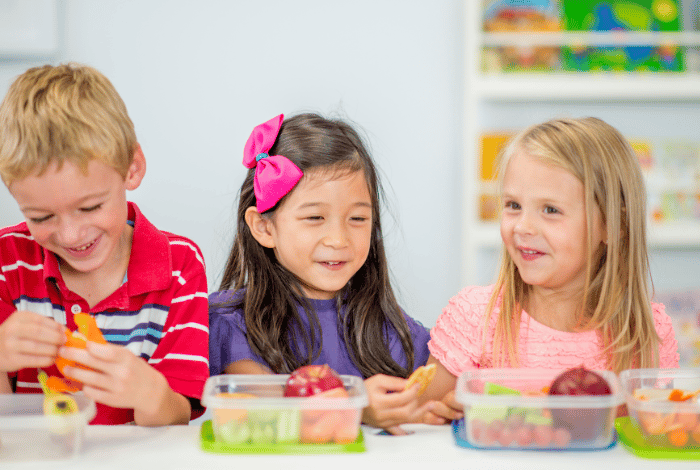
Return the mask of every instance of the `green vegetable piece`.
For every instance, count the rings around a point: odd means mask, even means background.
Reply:
[[[496,383],[490,382],[484,382],[484,394],[491,395],[520,395],[521,393],[519,390],[513,389]]]
[[[510,409],[510,415],[520,415],[524,418],[527,414],[527,413],[532,411],[532,409],[531,408],[519,407],[513,407],[511,408]]]
[[[264,424],[254,423],[252,425],[251,436],[251,440],[252,444],[271,444],[275,442],[275,430],[271,424]]]
[[[278,417],[278,410],[274,409],[248,409],[248,422],[251,424],[274,424]]]
[[[232,420],[219,426],[216,433],[216,438],[228,444],[240,444],[247,443],[250,438],[250,431],[246,423],[240,423],[234,420]]]
[[[535,425],[552,425],[553,421],[551,417],[544,416],[539,410],[529,410],[525,415],[525,423]]]
[[[296,409],[291,409],[287,410],[280,410],[278,415],[277,426],[277,443],[287,444],[288,443],[298,443],[300,438],[301,414],[300,410]]]
[[[467,413],[468,420],[478,419],[487,424],[497,420],[504,420],[508,415],[509,407],[505,406],[472,406]]]

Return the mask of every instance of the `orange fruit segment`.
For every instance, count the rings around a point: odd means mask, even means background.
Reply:
[[[55,376],[47,377],[46,384],[47,388],[53,392],[62,394],[78,392],[81,388],[77,382],[69,381],[60,378]]]
[[[78,331],[89,341],[95,342],[101,344],[108,344],[101,332],[95,321],[94,317],[86,313],[79,313],[74,315],[74,321],[78,327]]]
[[[65,346],[82,349],[86,348],[87,340],[101,344],[107,344],[107,342],[96,324],[95,319],[87,313],[79,313],[74,315],[74,319],[79,330],[72,332],[66,328],[65,331],[67,338]],[[73,361],[58,356],[55,361],[59,371],[63,374],[63,369],[67,366],[85,367]]]

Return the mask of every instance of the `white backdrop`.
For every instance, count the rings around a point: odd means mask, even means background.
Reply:
[[[110,78],[126,103],[149,165],[142,187],[128,195],[159,228],[188,236],[199,244],[205,256],[211,291],[217,288],[233,234],[235,199],[245,172],[241,163],[243,146],[253,126],[279,113],[292,114],[308,110],[339,115],[357,123],[363,129],[383,176],[391,211],[383,216],[391,269],[402,307],[430,327],[450,296],[460,289],[459,240],[461,149],[462,6],[460,1],[390,0],[240,0],[67,0],[60,3],[59,19],[64,28],[61,53],[50,62],[78,61],[96,67]],[[3,96],[12,78],[39,61],[0,61],[0,92]],[[0,225],[7,225],[23,220],[5,187],[0,188]]]

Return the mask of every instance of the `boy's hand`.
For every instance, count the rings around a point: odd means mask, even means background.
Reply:
[[[136,356],[125,347],[111,344],[99,344],[88,341],[86,349],[70,348],[61,348],[60,354],[67,359],[71,359],[94,370],[87,370],[76,367],[66,367],[65,374],[71,379],[77,380],[83,383],[83,392],[95,401],[109,406],[121,408],[133,408],[136,422],[143,425],[156,425],[188,423],[190,415],[190,405],[186,398],[172,390],[164,376],[142,359]]]
[[[384,429],[393,434],[406,434],[399,425],[405,423],[414,423],[423,422],[424,416],[435,406],[432,401],[419,406],[418,398],[420,384],[416,384],[404,391],[407,379],[379,374],[364,380],[369,398],[369,404],[363,411],[362,421],[367,424]]]
[[[16,311],[7,318],[0,326],[0,371],[9,372],[27,368],[48,367],[53,364],[59,348],[65,343],[66,339],[63,327],[54,320],[33,312],[25,311]]]

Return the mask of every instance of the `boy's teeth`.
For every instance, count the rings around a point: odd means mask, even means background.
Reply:
[[[74,248],[72,249],[75,251],[83,251],[90,247],[93,243],[94,242],[91,242],[87,244],[80,247]]]

